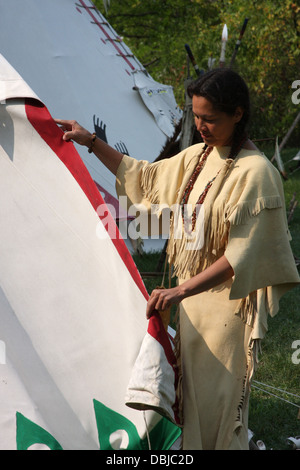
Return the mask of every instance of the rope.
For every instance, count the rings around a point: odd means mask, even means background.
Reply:
[[[300,399],[300,396],[297,395],[286,391],[287,390],[283,390],[270,385],[265,384],[255,380],[252,381],[258,384],[262,385],[266,387],[268,387],[281,392],[295,397],[299,399]]]
[[[300,406],[275,394],[268,391],[264,389],[252,384],[252,387],[257,389],[274,397],[279,399],[300,409]],[[271,388],[280,392],[283,393],[293,396],[299,399],[300,399],[300,396],[297,395],[278,388],[274,387],[270,385],[264,384],[260,382],[256,381],[252,381],[263,386]]]

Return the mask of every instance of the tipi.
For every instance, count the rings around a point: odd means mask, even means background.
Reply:
[[[54,33],[47,35],[47,25],[52,22],[63,27],[68,17],[91,28],[88,8],[78,11],[78,2],[63,0],[42,3],[34,0],[23,2],[12,1],[1,16],[7,35],[18,15],[22,18],[19,31],[10,44],[8,39],[2,43],[6,57],[0,56],[0,180],[1,193],[0,214],[0,323],[0,449],[110,449],[169,449],[181,434],[179,428],[151,410],[144,413],[125,406],[125,395],[130,376],[146,332],[155,341],[158,354],[166,355],[166,367],[175,385],[176,375],[168,339],[158,317],[153,317],[148,326],[145,318],[146,290],[124,242],[116,230],[116,237],[111,238],[98,216],[96,208],[104,203],[95,181],[97,175],[109,187],[105,176],[85,155],[81,158],[74,145],[63,141],[61,132],[52,119],[69,109],[73,118],[76,108],[78,113],[87,98],[87,91],[95,81],[86,74],[81,98],[74,85],[76,57],[80,48],[82,62],[76,68],[80,77],[85,61],[81,41],[72,46],[61,43]],[[158,134],[163,135],[149,111],[144,109],[136,92],[132,90],[137,112],[145,115]],[[95,113],[94,90],[81,120],[84,125]],[[74,94],[73,112],[64,93],[68,83]],[[53,87],[46,100],[40,98],[47,86],[40,84],[44,77]],[[18,72],[29,74],[31,68],[33,79],[28,83]],[[49,57],[42,57],[44,43],[48,43]],[[45,73],[35,82],[34,68]],[[122,138],[115,129],[112,139],[120,142]],[[6,58],[15,55],[13,67]],[[103,116],[108,132],[109,119]],[[29,47],[29,36],[36,44]],[[59,65],[55,72],[50,63]],[[73,38],[65,27],[66,37]],[[39,58],[33,56],[41,49]],[[112,108],[107,113],[113,118]]]
[[[75,119],[88,129],[94,131],[112,146],[138,159],[155,160],[166,141],[173,134],[174,124],[181,118],[181,110],[177,107],[174,97],[172,87],[155,82],[148,74],[142,65],[90,0],[25,0],[11,0],[7,2],[2,2],[0,20],[0,52],[22,77],[34,91],[42,102],[47,103],[47,107],[54,118]],[[93,155],[89,155],[85,149],[78,147],[78,151],[87,167],[92,177],[106,192],[115,197],[114,178]]]

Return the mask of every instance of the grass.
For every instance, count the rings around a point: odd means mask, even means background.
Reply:
[[[255,375],[250,399],[249,416],[249,427],[254,434],[253,441],[262,440],[268,449],[281,450],[289,449],[285,439],[300,435],[300,402],[299,398],[300,392],[300,364],[294,363],[300,360],[300,350],[296,357],[297,361],[293,360],[293,355],[297,352],[292,346],[294,341],[300,341],[300,286],[288,292],[281,300],[279,312],[275,318],[269,319],[269,330],[263,342],[258,368]],[[294,255],[300,259],[300,169],[283,181],[287,210],[294,194],[298,203],[289,226],[292,237],[291,245]],[[156,271],[161,253],[146,253],[140,256],[133,256],[140,271],[145,272]],[[289,167],[296,168],[296,162],[286,163],[293,158],[299,149],[285,149],[281,154],[286,169],[290,174]],[[161,283],[162,277],[150,278],[143,279],[149,292]],[[274,148],[270,146],[262,149],[269,159],[273,154]],[[280,393],[277,389],[283,390],[297,396]],[[276,395],[276,397],[270,394],[257,389],[256,386]],[[262,387],[258,382],[277,388]]]

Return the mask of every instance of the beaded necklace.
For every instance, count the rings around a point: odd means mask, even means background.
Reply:
[[[181,201],[181,207],[182,219],[185,226],[185,219],[184,208],[187,203],[188,199],[193,188],[197,178],[202,170],[207,159],[209,155],[214,148],[205,146],[200,156],[199,161],[195,168],[191,177],[188,182]],[[192,216],[192,231],[194,231],[196,222],[197,208],[200,204],[203,204],[208,192],[219,173],[221,168],[214,177],[209,181],[200,195],[193,211]],[[228,158],[234,159],[236,157],[245,141],[247,138],[241,139],[241,141],[235,153],[235,156],[231,156],[231,151]]]

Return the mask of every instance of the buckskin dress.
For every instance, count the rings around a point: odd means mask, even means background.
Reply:
[[[209,181],[214,180],[203,203],[200,222],[196,229],[201,232],[200,245],[191,245],[189,233],[182,229],[183,222],[180,216],[171,217],[169,242],[167,252],[179,284],[183,282],[206,268],[224,254],[235,272],[233,278],[211,290],[184,299],[181,304],[177,334],[180,339],[179,357],[181,374],[180,394],[182,406],[183,440],[182,448],[186,450],[199,449],[215,450],[248,449],[248,404],[250,385],[257,360],[259,345],[267,330],[267,316],[277,314],[280,296],[300,282],[290,245],[290,240],[286,217],[283,187],[279,173],[263,154],[258,151],[242,149],[234,160],[228,158],[230,147],[215,147],[210,154],[189,196],[188,204],[194,205]],[[203,144],[196,144],[171,158],[152,163],[137,160],[124,155],[117,172],[116,186],[118,194],[127,197],[127,208],[134,204],[143,204],[150,210],[152,204],[158,213],[162,205],[177,207],[181,202],[183,193],[203,151]]]

